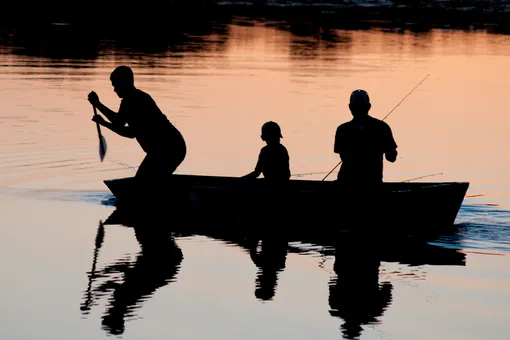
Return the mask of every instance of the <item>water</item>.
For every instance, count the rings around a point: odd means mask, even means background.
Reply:
[[[193,339],[321,338],[335,339],[359,336],[363,339],[507,339],[509,328],[510,280],[509,183],[507,94],[510,81],[505,72],[510,55],[508,36],[478,31],[432,30],[418,34],[406,31],[322,29],[311,30],[242,19],[208,25],[169,41],[132,41],[105,35],[98,46],[51,47],[48,43],[18,42],[16,33],[3,35],[0,59],[1,109],[0,116],[0,203],[3,231],[0,243],[2,276],[0,306],[2,339],[101,339],[107,336]],[[177,173],[241,176],[253,170],[261,144],[260,127],[267,120],[279,122],[290,155],[292,174],[313,173],[302,178],[320,179],[339,162],[332,145],[336,126],[351,117],[346,104],[351,90],[364,87],[372,98],[374,117],[384,118],[428,73],[428,78],[385,119],[393,128],[400,155],[394,164],[385,163],[385,180],[400,181],[433,174],[422,181],[470,181],[470,188],[457,219],[458,233],[445,235],[421,249],[403,244],[386,246],[378,278],[368,272],[354,275],[342,260],[354,258],[365,249],[351,250],[338,259],[336,276],[334,249],[308,244],[292,243],[260,269],[244,241],[220,235],[176,235],[173,240],[161,236],[162,243],[145,245],[144,230],[160,232],[157,221],[148,221],[140,226],[105,225],[103,240],[96,248],[98,225],[116,211],[103,180],[133,175],[144,155],[134,140],[124,139],[103,128],[109,149],[103,163],[99,160],[97,135],[87,94],[94,89],[105,104],[117,110],[119,103],[109,81],[109,72],[122,63],[133,67],[138,87],[149,92],[186,138],[189,153]],[[90,272],[94,272],[88,292]]]

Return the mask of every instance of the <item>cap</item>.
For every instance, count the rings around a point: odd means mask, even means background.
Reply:
[[[359,89],[352,91],[350,98],[350,103],[353,104],[359,104],[366,105],[370,104],[370,99],[368,94],[365,90]]]
[[[262,127],[262,135],[265,136],[277,136],[281,138],[283,138],[282,133],[281,135],[281,130],[279,126],[276,122],[272,121],[268,121],[270,122],[266,122]]]

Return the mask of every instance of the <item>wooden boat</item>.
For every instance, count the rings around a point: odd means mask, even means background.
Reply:
[[[335,181],[302,180],[292,179],[284,184],[276,185],[267,182],[263,178],[249,181],[234,177],[208,176],[175,174],[164,180],[139,181],[133,177],[105,180],[106,185],[117,199],[116,205],[126,207],[133,211],[143,212],[152,208],[161,209],[167,214],[175,216],[179,215],[187,219],[195,218],[211,220],[216,219],[239,219],[256,221],[259,225],[276,224],[283,228],[285,224],[291,223],[293,229],[307,223],[306,233],[310,233],[310,229],[326,226],[332,230],[349,229],[342,217],[346,215],[345,204],[350,198]],[[383,207],[381,215],[377,220],[380,224],[377,228],[384,228],[385,232],[426,233],[440,232],[453,226],[457,215],[469,186],[469,182],[384,182],[383,187]],[[361,214],[372,214],[371,207],[362,207]]]

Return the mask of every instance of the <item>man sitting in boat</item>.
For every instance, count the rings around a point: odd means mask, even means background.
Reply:
[[[254,179],[263,174],[264,178],[270,181],[275,181],[277,182],[289,180],[291,173],[289,163],[289,155],[287,150],[284,145],[280,143],[280,139],[283,138],[279,125],[276,122],[270,121],[265,123],[262,127],[261,139],[266,142],[266,146],[261,149],[256,166],[254,171],[242,177],[244,179]]]
[[[383,154],[388,162],[395,162],[397,155],[397,145],[394,139],[391,129],[388,124],[383,121],[368,115],[371,105],[367,92],[363,90],[356,90],[351,93],[349,106],[353,119],[338,126],[335,137],[334,152],[339,154],[342,164],[337,179],[345,183],[368,184],[378,184],[382,183],[383,177]]]
[[[113,111],[100,102],[97,94],[93,91],[89,93],[88,98],[90,103],[106,116],[109,121],[96,114],[92,120],[124,137],[135,138],[146,153],[145,157],[137,171],[136,178],[148,178],[172,174],[183,161],[186,154],[186,145],[183,137],[179,131],[162,112],[150,95],[135,87],[133,71],[128,66],[118,66],[111,74],[110,79],[115,92],[122,99],[118,113]]]
[[[365,90],[356,90],[351,93],[349,106],[353,119],[338,126],[335,137],[334,152],[339,154],[342,163],[337,179],[343,191],[344,204],[342,208],[346,222],[356,229],[361,230],[373,230],[379,213],[383,208],[381,199],[383,176],[383,156],[390,162],[395,162],[397,155],[397,145],[393,137],[392,131],[388,124],[381,120],[372,117],[368,114],[371,107],[370,98]]]

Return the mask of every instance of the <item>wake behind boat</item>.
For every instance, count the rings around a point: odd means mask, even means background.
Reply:
[[[141,181],[133,177],[105,180],[106,185],[117,199],[117,206],[128,207],[130,211],[144,214],[149,209],[156,207],[170,214],[183,216],[187,218],[226,219],[237,219],[263,221],[269,219],[295,223],[320,223],[327,226],[329,230],[342,230],[343,201],[350,199],[335,181],[303,180],[292,179],[285,183],[277,186],[269,183],[262,178],[251,181],[244,181],[236,177],[210,176],[175,174],[163,180]],[[469,182],[384,182],[383,187],[383,213],[380,217],[381,227],[387,232],[427,234],[439,233],[453,226],[457,215],[469,186]],[[310,228],[306,228],[308,232],[316,226],[312,224]]]

